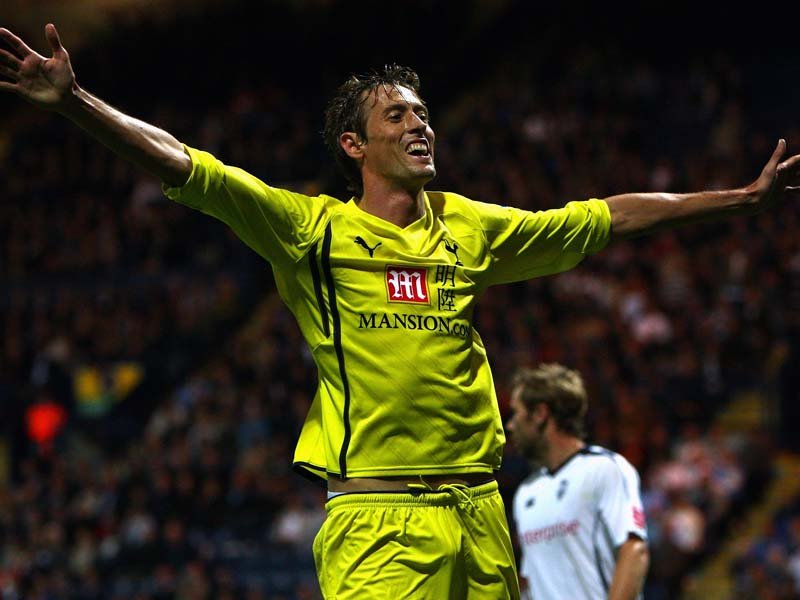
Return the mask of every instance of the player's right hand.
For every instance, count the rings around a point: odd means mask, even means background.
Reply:
[[[18,37],[5,28],[0,28],[0,38],[12,51],[0,48],[0,90],[7,90],[13,92],[37,106],[56,111],[68,101],[75,82],[75,78],[68,54],[61,44],[56,28],[52,23],[45,26],[45,35],[52,49],[52,58],[47,58],[35,52]]]

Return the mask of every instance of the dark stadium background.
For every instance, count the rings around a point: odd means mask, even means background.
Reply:
[[[0,99],[0,598],[316,599],[310,539],[321,518],[322,493],[288,470],[294,440],[315,384],[312,364],[290,316],[278,303],[268,267],[218,223],[166,202],[153,182],[120,163],[70,124],[4,95]],[[278,185],[348,197],[318,136],[324,102],[347,74],[394,61],[418,70],[437,133],[439,177],[432,185],[482,199],[537,209],[561,205],[570,199],[661,187],[673,191],[746,184],[755,178],[781,135],[794,153],[800,148],[800,69],[792,14],[765,3],[745,9],[705,3],[553,3],[467,0],[462,2],[229,1],[7,0],[0,5],[0,23],[44,51],[43,23],[56,22],[82,85],[109,102]],[[516,364],[556,359],[583,370],[591,392],[590,439],[626,454],[642,474],[653,558],[644,598],[800,598],[800,522],[798,416],[800,249],[797,206],[786,206],[759,217],[705,225],[616,245],[566,275],[489,291],[476,318],[490,353],[502,409],[506,410],[509,377]],[[499,477],[507,503],[526,468],[510,447]],[[47,424],[60,424],[50,442]]]

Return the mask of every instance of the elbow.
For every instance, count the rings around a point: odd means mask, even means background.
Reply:
[[[651,225],[641,219],[641,215],[638,215],[634,212],[623,207],[615,209],[611,211],[611,235],[613,240],[619,240],[630,239],[648,233]]]
[[[677,222],[676,207],[673,195],[659,193],[634,193],[612,196],[604,199],[610,211],[612,238],[617,239],[628,239],[653,232],[661,228]]]
[[[618,196],[604,199],[608,206],[611,218],[611,229],[612,239],[625,239],[635,234],[637,229],[637,224],[633,214],[625,203],[619,200]]]

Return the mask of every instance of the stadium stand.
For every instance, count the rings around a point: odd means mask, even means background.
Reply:
[[[798,566],[800,543],[800,496],[795,496],[792,500],[779,507],[756,537],[741,547],[731,563],[731,577],[734,582],[732,590],[737,598],[773,598],[779,600],[788,600],[797,598],[800,587],[800,572]],[[795,474],[798,467],[796,460],[793,466]]]

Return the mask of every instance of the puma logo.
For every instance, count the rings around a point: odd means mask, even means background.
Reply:
[[[371,259],[373,257],[374,253],[378,246],[383,245],[379,241],[374,247],[370,247],[361,236],[356,236],[354,239],[354,243],[361,246],[367,250]]]
[[[460,260],[458,256],[458,251],[459,247],[456,242],[452,242],[452,245],[447,239],[443,239],[444,244],[447,251],[451,253],[455,256],[457,266],[463,266],[463,264]]]

